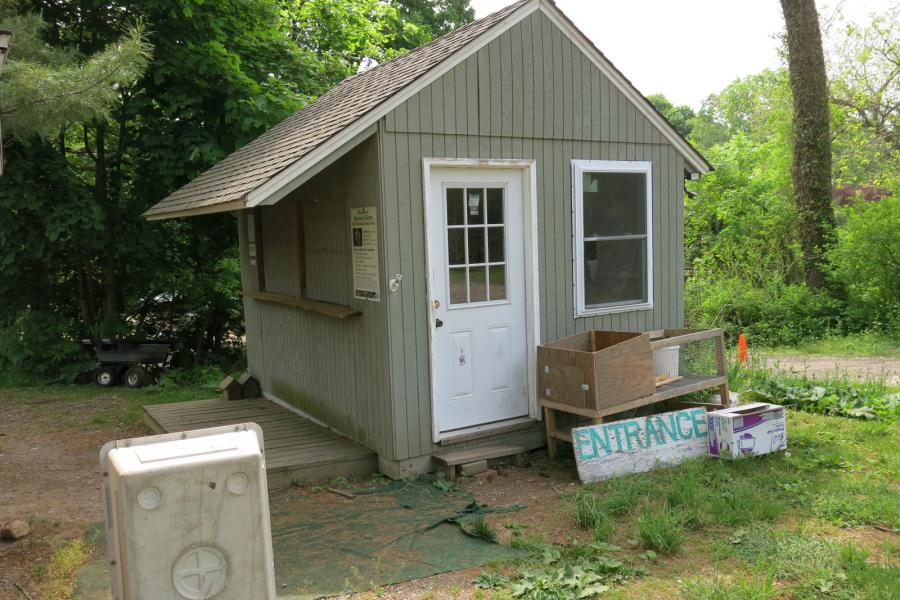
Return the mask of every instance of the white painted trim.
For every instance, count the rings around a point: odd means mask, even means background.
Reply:
[[[285,196],[296,187],[295,181],[303,177],[304,172],[363,133],[371,126],[495,39],[536,11],[541,9],[592,62],[662,133],[685,157],[688,163],[700,173],[708,173],[711,168],[702,156],[674,130],[671,124],[655,110],[646,98],[642,95],[553,3],[546,0],[534,0],[491,27],[486,31],[387,100],[309,153],[246,195],[246,207],[252,207],[263,204],[273,204]]]
[[[444,433],[440,441],[445,444],[452,444],[461,438],[472,439],[473,434],[481,434],[477,437],[489,437],[494,434],[498,430],[504,430],[517,425],[536,422],[534,418],[530,416],[523,416],[482,425],[478,425],[451,431]]]
[[[423,183],[425,242],[427,304],[426,309],[429,316],[429,382],[433,380],[433,358],[435,354],[433,303],[434,296],[432,284],[428,237],[432,217],[430,213],[431,197],[431,168],[487,168],[516,169],[522,172],[522,192],[525,205],[524,216],[525,273],[527,389],[529,412],[528,419],[540,420],[540,413],[537,402],[537,347],[540,342],[540,309],[538,263],[537,196],[536,173],[536,161],[532,159],[473,159],[451,158],[423,158]],[[430,384],[431,389],[432,423],[433,442],[437,443],[443,440],[437,417],[437,399],[434,386]]]
[[[673,126],[657,111],[647,99],[602,53],[554,3],[545,0],[541,2],[540,9],[552,22],[562,29],[567,36],[591,61],[636,107],[641,113],[657,127],[668,141],[680,151],[690,165],[701,175],[713,170],[705,158],[675,130]]]
[[[291,182],[302,175],[304,171],[349,141],[448,72],[469,57],[537,10],[541,4],[541,0],[535,0],[512,13],[421,76],[342,131],[330,138],[324,143],[246,195],[247,208],[267,203],[269,197],[278,195],[282,198],[292,191]]]
[[[573,273],[575,289],[574,317],[578,318],[642,310],[653,309],[653,232],[652,163],[647,161],[571,160],[573,219]],[[647,254],[646,280],[647,302],[591,307],[585,305],[583,213],[583,176],[585,172],[630,173],[640,173],[646,176],[646,202],[645,207]]]

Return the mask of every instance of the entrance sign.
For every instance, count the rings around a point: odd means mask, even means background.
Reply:
[[[350,208],[350,221],[352,245],[352,261],[354,298],[375,301],[380,301],[380,282],[378,262],[378,243],[376,207]]]
[[[579,476],[582,482],[596,481],[627,474],[649,471],[656,467],[677,464],[686,458],[708,454],[706,409],[699,407],[638,418],[576,428],[572,430],[573,445]]]

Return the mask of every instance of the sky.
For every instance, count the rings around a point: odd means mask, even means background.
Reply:
[[[676,104],[687,104],[696,110],[708,95],[719,92],[736,79],[781,65],[779,37],[784,28],[779,0],[556,0],[557,5],[632,82],[645,95],[661,93]],[[896,5],[900,0],[821,0],[816,3],[824,20],[831,22],[837,8],[849,20],[862,24],[869,22],[867,16]],[[509,4],[514,0],[470,0],[478,19]]]

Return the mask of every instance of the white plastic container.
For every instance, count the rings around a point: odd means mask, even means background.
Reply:
[[[679,377],[680,346],[676,345],[657,349],[652,352],[652,359],[655,378],[664,375],[671,377]]]
[[[106,516],[107,547],[113,600],[135,600],[158,599],[275,600],[275,585],[262,431],[257,424],[252,423],[110,442],[101,450]]]

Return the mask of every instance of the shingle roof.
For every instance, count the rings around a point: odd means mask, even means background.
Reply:
[[[515,3],[484,18],[450,32],[399,57],[360,74],[348,78],[306,107],[270,129],[146,211],[143,216],[153,219],[191,212],[213,212],[218,205],[232,205],[245,199],[247,194],[345,129],[498,23],[533,0],[520,0]]]

